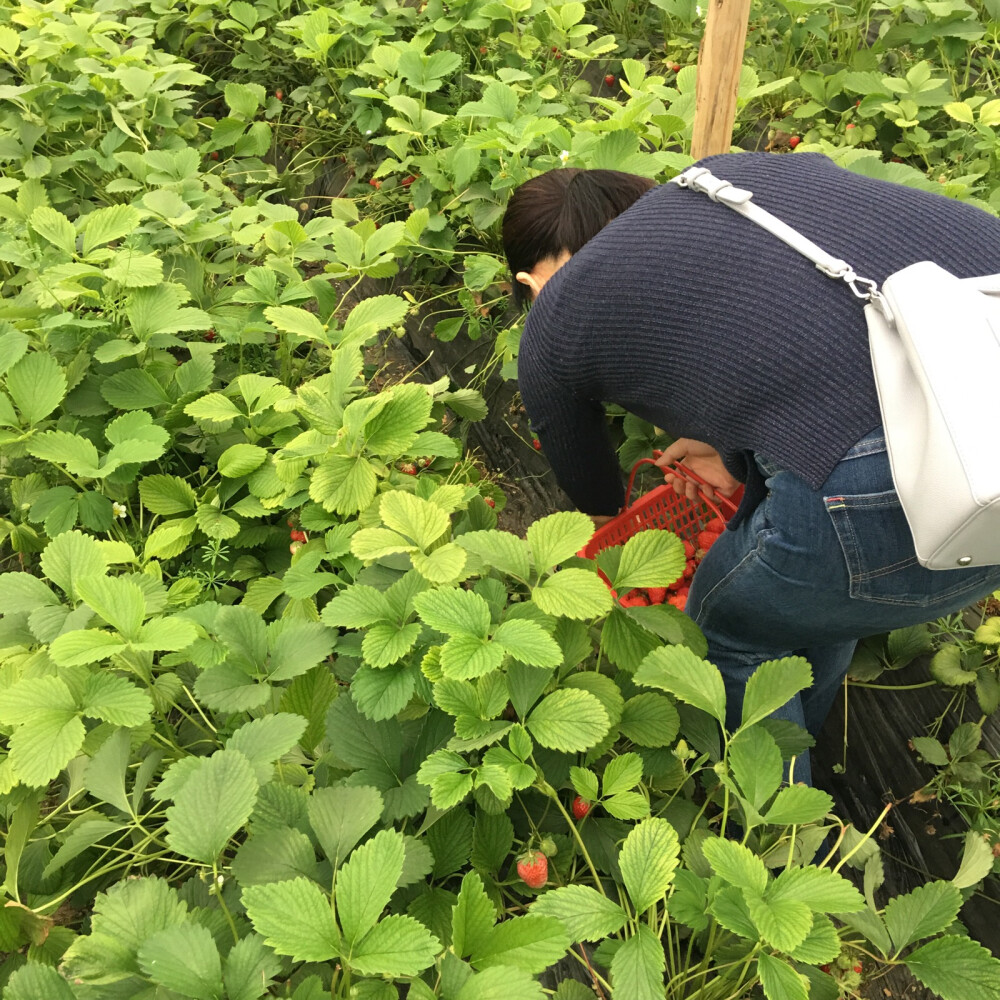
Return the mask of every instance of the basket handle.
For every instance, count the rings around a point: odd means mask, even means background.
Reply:
[[[737,510],[737,505],[730,499],[717,494],[718,498],[718,505],[703,495],[699,499],[724,522],[729,520]],[[680,478],[697,485],[712,488],[706,481],[681,463],[677,462],[670,466],[670,471]],[[647,464],[656,465],[656,458],[642,458],[635,463],[630,474],[625,496],[625,509],[629,506],[636,477],[641,466]],[[654,451],[654,455],[658,457],[662,455],[662,451]]]

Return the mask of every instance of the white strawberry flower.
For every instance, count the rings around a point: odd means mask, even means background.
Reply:
[[[561,163],[565,164],[568,160],[570,156],[570,151],[563,149],[559,154],[559,158]]]
[[[125,518],[128,512],[127,508],[124,504],[117,502],[112,502],[113,516],[120,518]]]

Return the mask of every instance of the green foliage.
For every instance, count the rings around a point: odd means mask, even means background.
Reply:
[[[0,825],[3,829],[0,986],[11,1000],[172,996],[203,1000],[258,1000],[261,996],[541,1000],[540,974],[582,941],[598,944],[603,994],[622,1000],[687,996],[695,980],[708,996],[826,997],[838,984],[820,969],[858,945],[910,970],[947,1000],[996,997],[997,961],[955,930],[963,894],[991,873],[993,841],[970,835],[957,876],[875,905],[882,866],[868,836],[833,818],[826,793],[781,782],[788,756],[808,743],[766,719],[812,679],[798,656],[763,665],[749,684],[739,731],[724,733],[725,691],[695,624],[671,607],[619,609],[596,565],[577,557],[593,532],[587,516],[565,511],[536,520],[523,538],[496,527],[503,496],[466,455],[467,424],[487,416],[480,372],[467,385],[383,368],[382,342],[403,330],[422,300],[445,299],[437,338],[489,336],[504,376],[515,376],[520,326],[509,323],[495,231],[511,189],[539,171],[561,166],[618,168],[662,180],[688,164],[696,69],[701,27],[692,4],[359,3],[307,8],[286,3],[135,3],[122,8],[52,5],[0,12],[0,456],[5,484],[0,522]],[[950,5],[859,12],[767,3],[752,24],[739,92],[739,129],[767,120],[857,171],[999,208],[996,69],[987,53],[998,10]],[[1000,704],[995,616],[936,651],[931,675],[988,714]],[[913,740],[940,790],[989,790],[996,776],[975,722]],[[668,584],[685,566],[678,538],[645,531],[601,559],[616,590]],[[855,672],[868,679],[928,652],[934,635],[917,626],[865,647]],[[813,859],[827,831],[843,832],[831,856],[865,864],[865,894]],[[549,858],[549,889],[529,890],[515,874],[519,855],[542,847]],[[623,458],[661,443],[655,428],[628,417]],[[554,996],[574,1000],[589,989],[566,981]],[[591,804],[579,822],[568,809],[576,794]],[[616,90],[586,82],[612,71]]]

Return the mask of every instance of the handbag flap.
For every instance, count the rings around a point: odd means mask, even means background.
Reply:
[[[963,284],[980,292],[989,295],[1000,296],[1000,274],[992,274],[961,279]]]
[[[939,417],[959,457],[975,500],[983,505],[1000,496],[1000,464],[983,437],[996,420],[996,394],[1000,379],[1000,299],[979,290],[975,279],[963,281],[933,262],[923,261],[896,272],[886,279],[881,289],[892,312],[896,328],[916,378],[932,406],[936,406]]]

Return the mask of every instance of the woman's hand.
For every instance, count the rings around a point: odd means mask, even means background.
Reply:
[[[664,451],[656,461],[658,467],[665,468],[679,461],[704,480],[709,486],[703,487],[665,472],[665,480],[675,491],[691,500],[696,500],[703,496],[712,501],[717,500],[717,494],[726,497],[730,496],[742,485],[726,469],[718,452],[705,443],[689,439],[678,439]]]

